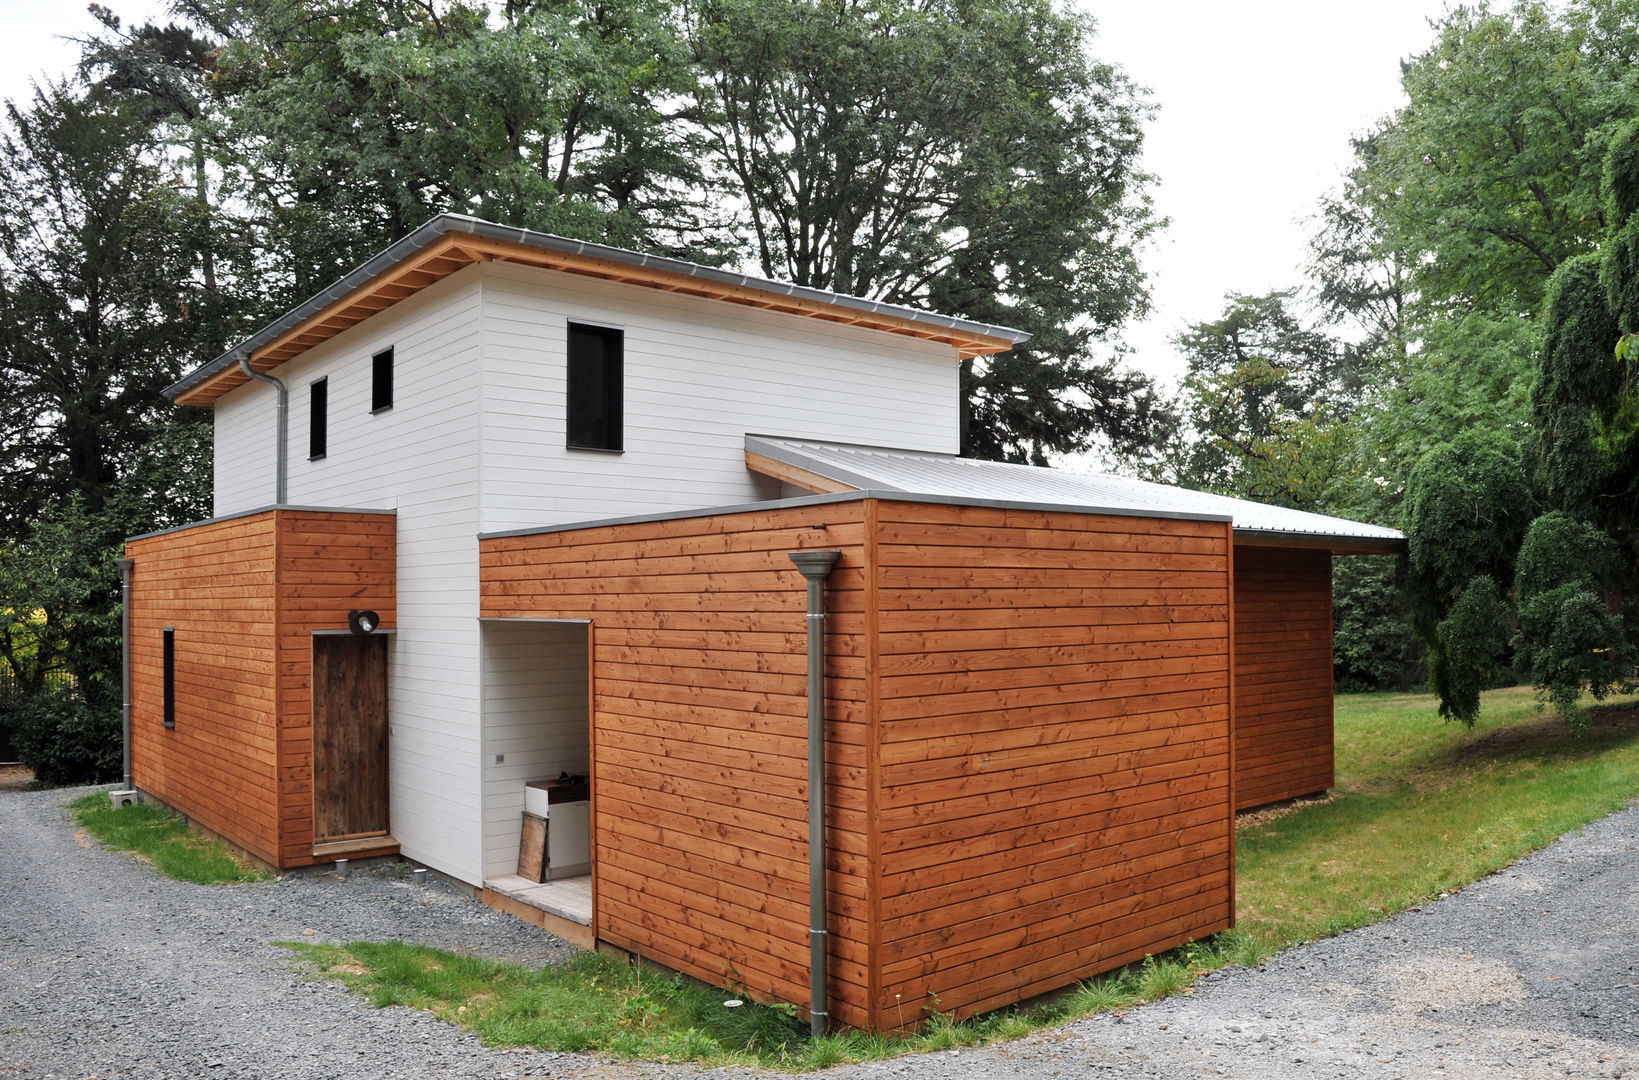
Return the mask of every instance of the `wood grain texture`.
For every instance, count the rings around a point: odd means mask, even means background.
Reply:
[[[881,938],[876,1012],[887,1022],[936,1001],[941,1010],[963,1016],[1020,1000],[1228,925],[1230,900],[1228,543],[1224,524],[883,501],[877,538],[881,553],[872,575],[880,596],[880,789],[873,819],[881,830]]]
[[[279,832],[276,725],[275,620],[276,521],[270,513],[202,525],[130,542],[125,553],[134,560],[130,620],[133,776],[137,785],[173,808],[271,864],[277,865]],[[175,729],[163,727],[162,630],[175,628]]]
[[[138,786],[280,869],[314,863],[312,696],[312,629],[345,629],[348,609],[375,608],[389,629],[394,623],[395,522],[391,515],[282,509],[178,530],[130,542],[126,554],[134,560],[132,614],[133,769]],[[163,728],[160,631],[167,626],[176,628],[176,730]]]
[[[631,524],[480,541],[482,615],[591,619],[595,923],[597,938],[718,985],[735,981],[756,995],[807,1004],[806,679],[805,585],[786,553],[799,549],[836,548],[844,554],[829,583],[827,773],[832,1011],[846,1024],[869,1024],[868,745],[862,503]]]
[[[1332,650],[1331,554],[1325,551],[1235,545],[1234,554],[1235,668],[1235,781],[1237,810],[1326,790],[1334,781]]]
[[[731,976],[756,994],[807,1004],[803,584],[784,553],[833,546],[845,552],[828,590],[828,846],[833,1014],[850,1025],[893,1026],[931,1002],[961,1015],[1010,1003],[1229,924],[1230,910],[1229,546],[1224,524],[871,501],[481,540],[482,615],[592,619],[597,937],[712,982]]]
[[[316,846],[336,841],[388,835],[387,740],[387,642],[385,636],[348,636],[318,636],[312,639],[313,792]]]

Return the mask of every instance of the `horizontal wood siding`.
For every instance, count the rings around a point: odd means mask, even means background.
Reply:
[[[394,625],[394,520],[392,515],[279,510],[187,528],[129,543],[126,553],[134,559],[131,637],[134,777],[139,787],[268,862],[281,867],[311,864],[313,843],[311,687],[311,631],[346,629],[349,609],[376,609],[388,629]],[[164,728],[161,631],[175,628],[176,729]]]
[[[876,1009],[885,1024],[918,1017],[925,1005],[962,1016],[1001,1007],[1228,926],[1232,917],[1230,776],[1228,535],[1223,523],[882,502],[876,536],[880,716],[881,972]]]
[[[376,610],[384,630],[396,627],[395,519],[392,515],[337,512],[278,511],[278,676],[279,682],[278,759],[281,868],[315,864],[314,846],[312,687],[312,635],[315,630],[346,630],[350,609]]]
[[[1238,545],[1235,550],[1236,680],[1236,809],[1243,809],[1326,790],[1334,780],[1333,721],[1331,558],[1328,552]]]
[[[126,554],[135,561],[132,584],[130,642],[132,713],[132,767],[136,786],[268,862],[278,863],[278,828],[275,629],[276,522],[272,512],[194,527],[128,543]],[[162,630],[174,627],[175,729],[163,726]]]
[[[599,938],[715,984],[741,984],[756,996],[806,1004],[809,998],[806,739],[805,588],[787,552],[832,547],[844,552],[830,586],[828,759],[830,935],[833,1015],[848,1025],[868,1022],[867,743],[861,502],[604,527],[480,542],[483,616],[592,619],[595,930]]]

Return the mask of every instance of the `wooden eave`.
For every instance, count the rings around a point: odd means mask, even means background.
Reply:
[[[493,261],[508,262],[898,334],[953,346],[963,359],[997,353],[1014,347],[1012,341],[885,313],[871,312],[798,296],[607,259],[463,233],[454,232],[325,307],[252,352],[248,362],[254,370],[265,373],[373,315],[473,263]],[[225,394],[250,381],[237,364],[212,375],[175,397],[180,405],[211,406]]]
[[[812,471],[782,462],[748,449],[744,452],[746,466],[751,471],[817,494],[829,494],[857,490],[854,486],[821,475]]]

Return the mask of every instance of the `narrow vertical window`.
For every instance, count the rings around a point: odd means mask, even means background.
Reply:
[[[165,727],[174,729],[175,725],[174,635],[174,628],[167,627],[162,630],[163,647],[162,652],[163,684],[163,722]]]
[[[311,460],[321,459],[327,455],[327,407],[328,393],[327,378],[321,378],[310,385],[310,421],[309,454]]]
[[[394,403],[394,350],[390,347],[384,351],[376,353],[372,358],[372,386],[371,407],[372,413],[391,409]]]
[[[568,329],[567,442],[569,448],[622,451],[622,425],[623,334],[620,330],[570,323]]]

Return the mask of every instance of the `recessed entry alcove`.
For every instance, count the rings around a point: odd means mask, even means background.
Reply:
[[[589,623],[577,620],[487,619],[481,621],[482,667],[484,874],[486,889],[584,927],[591,923],[590,822],[584,794],[546,806],[542,790],[526,807],[526,785],[566,776],[588,778],[591,766],[590,729]],[[527,809],[536,832],[545,831],[547,863],[539,874],[520,875],[520,858]]]

